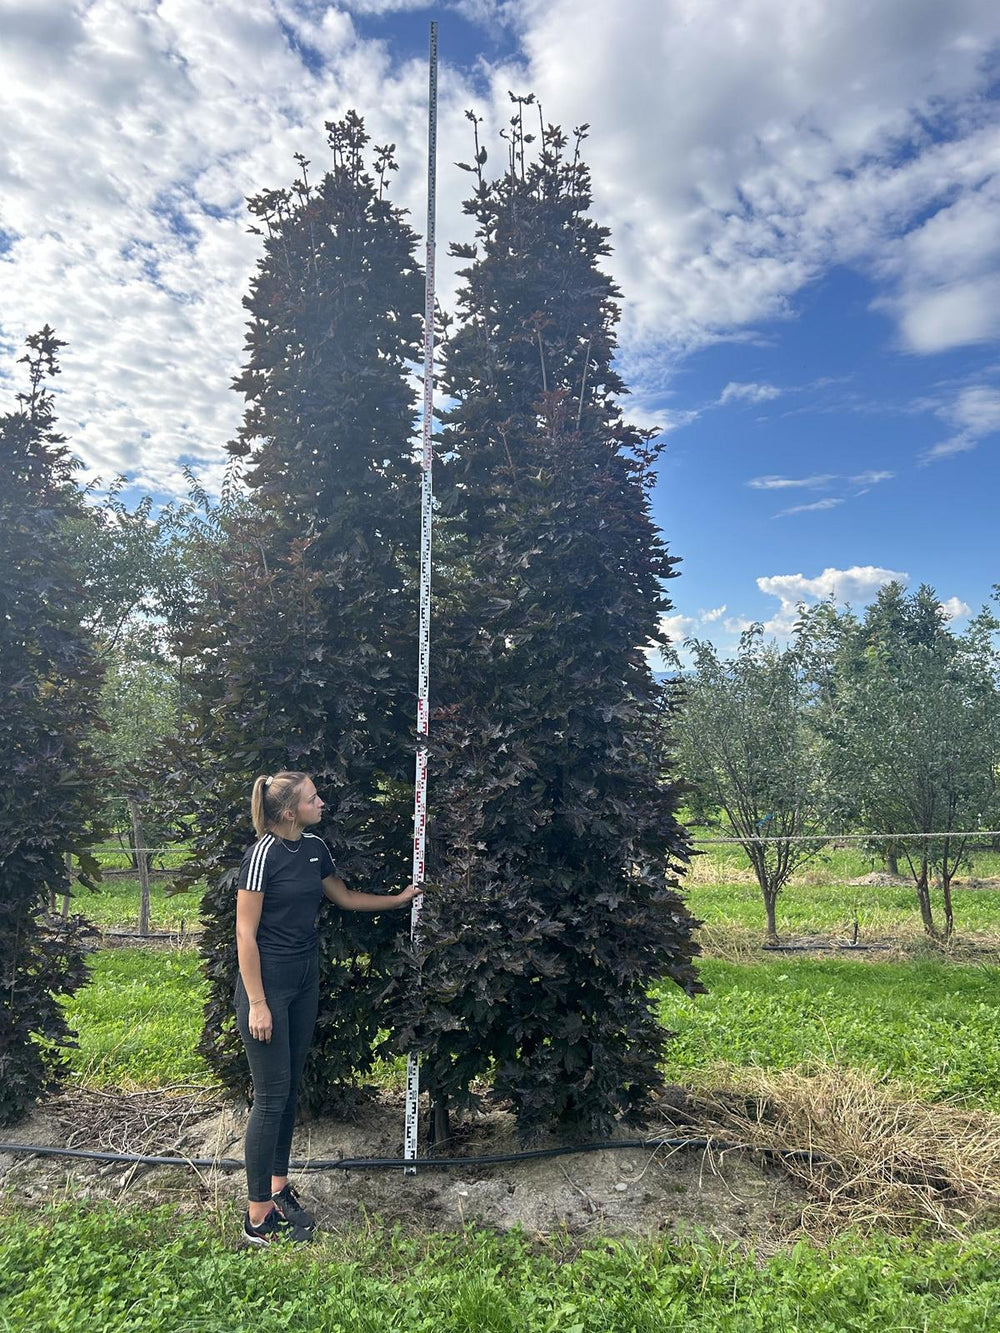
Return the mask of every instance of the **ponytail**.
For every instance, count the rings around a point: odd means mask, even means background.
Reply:
[[[282,771],[271,776],[263,775],[257,778],[252,789],[251,804],[251,817],[257,837],[263,837],[274,823],[278,822],[286,809],[294,808],[296,792],[309,775],[301,772]]]

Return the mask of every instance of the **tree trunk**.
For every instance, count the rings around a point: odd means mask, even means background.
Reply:
[[[921,868],[916,887],[923,925],[926,933],[932,937],[936,937],[937,933],[934,923],[933,918],[929,887],[929,868],[926,859],[921,861]]]
[[[950,940],[952,936],[954,927],[954,918],[951,888],[952,876],[943,872],[942,879],[942,885],[945,914],[945,939]]]
[[[127,800],[132,822],[134,848],[140,886],[140,906],[138,928],[138,933],[142,936],[149,934],[150,900],[150,887],[147,852],[137,799],[130,795]]]
[[[776,904],[777,892],[764,888],[763,893],[767,922],[767,943],[778,943],[778,936],[776,928]]]
[[[900,873],[898,859],[898,853],[894,848],[890,847],[885,853],[886,872],[895,877],[899,877]]]
[[[441,1091],[437,1086],[432,1085],[428,1087],[429,1101],[428,1144],[429,1148],[439,1151],[447,1150],[451,1143],[449,1106],[447,1094]]]

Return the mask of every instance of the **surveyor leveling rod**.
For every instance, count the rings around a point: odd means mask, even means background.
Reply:
[[[432,507],[432,462],[435,244],[437,103],[437,23],[430,24],[427,212],[425,280],[424,375],[422,453],[421,521],[417,725],[418,738],[415,784],[413,883],[419,886],[424,882],[427,796],[427,738],[429,731],[429,689]],[[418,1137],[419,1082],[420,1078],[419,1055],[410,1051],[407,1062],[404,1150],[404,1174],[415,1174]],[[417,942],[422,895],[413,899],[411,914],[411,940]]]

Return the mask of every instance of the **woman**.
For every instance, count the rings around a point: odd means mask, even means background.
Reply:
[[[253,1082],[253,1103],[247,1127],[245,1153],[249,1197],[242,1227],[247,1241],[263,1246],[279,1239],[310,1241],[316,1219],[301,1206],[289,1184],[287,1175],[299,1083],[314,1028],[318,1006],[318,960],[317,911],[325,897],[345,910],[382,911],[406,907],[419,891],[412,885],[394,896],[352,892],[337,875],[325,841],[307,830],[321,821],[324,804],[308,774],[287,771],[255,780],[250,810],[258,840],[244,855],[238,878],[236,925],[239,974],[235,995],[237,1024],[245,1046]]]

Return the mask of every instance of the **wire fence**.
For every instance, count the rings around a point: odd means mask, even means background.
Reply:
[[[705,838],[700,836],[690,839],[696,846],[744,845],[748,843],[772,844],[777,843],[829,842],[844,843],[897,842],[907,840],[979,839],[1000,838],[1000,830],[979,830],[888,833],[844,833],[822,832],[799,835],[786,835],[778,833],[748,837]],[[89,848],[90,853],[129,856],[141,854],[182,854],[185,850],[184,843],[163,847],[102,846]]]
[[[979,839],[1000,837],[1000,830],[950,831],[887,833],[867,833],[851,834],[822,832],[800,835],[773,834],[726,838],[693,838],[692,842],[699,846],[714,845],[744,845],[748,843],[790,843],[813,842],[862,843],[879,841],[894,842],[908,840]]]

